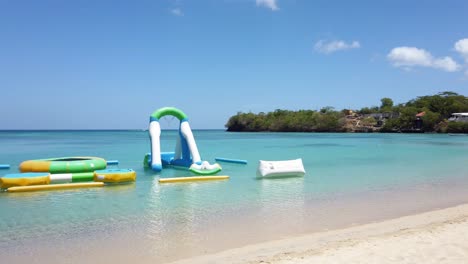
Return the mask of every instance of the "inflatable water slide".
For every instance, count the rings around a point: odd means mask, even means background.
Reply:
[[[190,126],[189,124],[187,115],[179,109],[172,107],[163,107],[152,113],[150,117],[149,133],[151,144],[151,153],[146,154],[144,163],[155,171],[161,171],[164,166],[172,166],[186,168],[197,174],[206,175],[214,174],[220,171],[222,169],[218,163],[212,164],[206,161],[202,161],[201,157]],[[160,119],[165,116],[175,116],[180,122],[178,135],[174,152],[161,152],[161,147],[160,140],[161,132]]]

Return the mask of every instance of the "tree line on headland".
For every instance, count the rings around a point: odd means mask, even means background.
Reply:
[[[246,132],[369,132],[427,132],[450,133],[468,133],[468,122],[451,122],[447,119],[454,113],[468,112],[468,97],[452,92],[443,92],[435,95],[421,96],[404,103],[394,105],[393,100],[389,98],[381,98],[381,106],[367,107],[357,110],[346,109],[338,110],[330,106],[324,107],[319,110],[303,110],[293,111],[277,109],[272,112],[249,113],[239,112],[230,118],[225,126],[227,131]]]

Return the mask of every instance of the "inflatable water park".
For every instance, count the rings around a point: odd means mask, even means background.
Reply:
[[[164,107],[157,110],[150,115],[149,126],[149,133],[151,145],[151,152],[146,154],[144,158],[144,165],[159,173],[165,167],[169,167],[186,169],[195,174],[204,176],[193,177],[195,176],[169,178],[160,178],[159,183],[198,181],[219,180],[228,179],[230,176],[208,176],[220,172],[223,168],[217,163],[211,164],[207,161],[202,160],[190,125],[188,121],[188,117],[182,110],[172,107]],[[178,135],[176,138],[176,145],[174,152],[161,152],[161,146],[160,142],[161,130],[160,119],[166,116],[173,116],[179,120]]]
[[[187,171],[193,175],[181,177],[167,178],[160,177],[158,183],[198,182],[229,179],[228,175],[216,175],[223,169],[219,163],[248,164],[247,160],[221,157],[216,157],[213,163],[202,159],[193,133],[189,123],[188,117],[182,110],[172,107],[164,107],[155,111],[150,115],[149,126],[150,152],[144,156],[144,168],[149,169],[157,173],[169,168],[182,169]],[[22,192],[80,188],[102,187],[135,182],[137,176],[134,169],[108,168],[109,165],[119,165],[119,160],[106,160],[99,157],[85,156],[51,158],[28,160],[21,162],[18,167],[19,173],[10,173],[0,177],[0,189],[10,192]],[[296,160],[276,161],[266,161],[260,160],[257,170],[257,177],[263,178],[281,176],[305,176],[305,171],[301,159]],[[160,120],[167,116],[172,116],[179,120],[175,149],[170,152],[161,152],[161,127]],[[0,170],[7,170],[11,168],[10,164],[0,164]]]
[[[164,166],[169,166],[187,168],[193,173],[201,175],[211,175],[221,171],[221,167],[218,163],[211,164],[207,161],[202,161],[195,140],[193,133],[189,124],[187,115],[179,109],[172,107],[164,107],[152,113],[150,117],[149,132],[151,144],[151,153],[146,154],[144,161],[145,164],[155,171],[161,171]],[[180,122],[179,124],[178,135],[174,152],[161,152],[160,145],[161,126],[159,120],[163,117],[168,115],[176,117]]]
[[[9,192],[18,192],[73,188],[88,187],[102,187],[106,183],[118,183],[135,181],[136,177],[136,172],[131,169],[107,169],[108,162],[102,158],[96,157],[63,157],[61,158],[55,158],[31,160],[23,161],[19,166],[20,173],[7,174],[0,178],[0,188],[5,189]],[[116,160],[109,163],[116,164]]]

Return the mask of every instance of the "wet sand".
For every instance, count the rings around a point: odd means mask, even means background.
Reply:
[[[464,204],[455,207],[407,216],[381,222],[325,232],[316,233],[237,248],[215,254],[202,256],[174,262],[178,264],[193,263],[266,263],[281,264],[292,263],[296,264],[315,263],[468,263],[468,204]]]

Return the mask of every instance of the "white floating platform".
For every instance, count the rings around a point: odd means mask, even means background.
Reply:
[[[293,160],[269,161],[260,160],[257,171],[257,177],[280,177],[295,176],[297,177],[305,175],[305,170],[301,159],[297,159]]]

